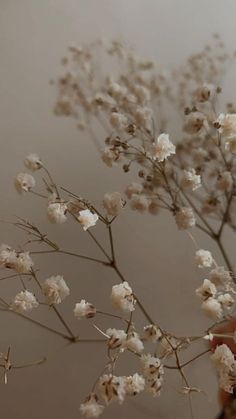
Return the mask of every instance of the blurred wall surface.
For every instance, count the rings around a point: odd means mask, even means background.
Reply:
[[[91,41],[100,37],[108,39],[119,38],[134,46],[138,54],[156,60],[167,68],[181,64],[188,55],[201,49],[215,31],[220,33],[230,51],[236,44],[235,24],[236,0],[118,0],[0,0],[0,139],[1,143],[0,164],[0,188],[1,194],[0,217],[0,241],[14,245],[26,243],[27,237],[6,222],[17,216],[32,220],[67,249],[98,256],[98,251],[80,229],[75,230],[72,224],[56,227],[48,224],[45,214],[45,203],[34,196],[20,197],[14,190],[13,181],[15,174],[23,169],[23,158],[30,152],[38,152],[60,184],[89,199],[100,203],[105,192],[123,189],[127,179],[119,170],[109,171],[102,163],[91,140],[77,130],[73,121],[54,117],[52,110],[56,95],[55,89],[48,81],[61,72],[60,61],[69,45]],[[0,313],[0,352],[5,352],[10,344],[12,359],[19,364],[34,361],[45,355],[48,361],[42,366],[10,371],[8,386],[0,382],[1,403],[0,412],[1,419],[75,419],[80,417],[79,404],[87,394],[106,361],[106,352],[103,345],[80,343],[73,345],[9,313]],[[132,213],[127,209],[115,226],[115,241],[117,256],[121,268],[152,315],[166,329],[181,335],[196,335],[210,324],[201,314],[194,292],[202,277],[194,267],[194,246],[186,234],[177,232],[173,220],[162,214],[156,218]],[[34,257],[42,278],[55,274],[63,274],[71,289],[71,295],[61,309],[71,326],[83,337],[99,337],[91,323],[76,322],[72,312],[75,302],[83,298],[95,303],[97,307],[111,309],[109,301],[110,287],[120,280],[109,269],[79,260],[51,254]],[[121,406],[115,404],[105,411],[104,418],[134,418],[185,419],[190,418],[189,400],[179,392],[181,381],[175,370],[167,374],[163,394],[155,400],[146,395],[132,399]],[[203,392],[195,394],[192,400],[195,419],[212,419],[218,410],[216,377],[210,362],[206,356],[186,370],[192,385],[201,388]],[[0,296],[9,300],[21,289],[20,282],[13,279],[0,282]],[[231,100],[235,99],[235,77],[231,74],[225,88]],[[40,320],[45,323],[49,317],[51,325],[59,328],[58,319],[53,317],[53,313],[42,311]],[[102,328],[119,326],[117,322],[99,319],[96,324]],[[135,367],[129,357],[120,367],[123,374]],[[202,246],[214,250],[202,234],[198,234],[197,238]],[[137,316],[141,328],[145,323],[143,317]],[[227,244],[232,247],[232,237],[228,233]],[[96,233],[102,237],[103,231],[98,229]]]

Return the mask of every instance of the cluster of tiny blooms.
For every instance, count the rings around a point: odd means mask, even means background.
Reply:
[[[146,392],[155,397],[160,395],[167,380],[166,368],[176,370],[184,384],[180,391],[184,394],[199,390],[190,386],[184,367],[204,355],[206,351],[190,359],[191,355],[184,357],[193,342],[213,340],[215,324],[231,317],[235,309],[235,273],[224,242],[224,235],[227,229],[236,230],[236,104],[230,103],[218,110],[221,89],[219,83],[234,58],[234,54],[229,54],[219,37],[215,35],[211,43],[198,53],[191,55],[183,65],[165,73],[154,62],[137,58],[132,50],[116,40],[106,45],[99,41],[80,47],[71,46],[62,61],[64,73],[53,83],[59,92],[54,109],[55,115],[75,119],[78,131],[86,131],[98,149],[100,161],[108,171],[121,170],[124,175],[122,186],[104,192],[96,203],[57,184],[47,166],[47,162],[36,153],[31,153],[23,159],[24,169],[15,176],[14,183],[17,192],[26,199],[28,195],[44,201],[45,231],[21,217],[12,223],[28,234],[26,245],[13,248],[5,243],[0,246],[0,268],[11,272],[1,279],[17,278],[17,287],[8,303],[6,298],[0,298],[0,308],[27,320],[71,343],[83,341],[82,333],[73,331],[73,327],[90,327],[99,337],[83,340],[104,344],[106,357],[103,370],[88,390],[86,399],[80,404],[80,413],[87,418],[98,418],[111,403],[123,404],[124,400]],[[195,292],[203,311],[211,325],[196,336],[179,337],[163,328],[164,319],[154,320],[137,292],[135,281],[124,274],[118,261],[113,225],[119,223],[125,212],[130,210],[139,221],[146,215],[151,217],[157,229],[164,211],[168,214],[173,231],[191,240],[191,253],[194,274],[202,276]],[[41,272],[37,261],[46,253],[50,253],[50,264],[56,254],[84,262],[98,263],[101,269],[108,268],[113,284],[103,290],[111,307],[108,313],[98,301],[90,302],[90,297],[74,293],[71,276]],[[236,386],[236,364],[233,353],[225,343],[216,347],[211,357],[219,376],[220,387],[231,393]],[[64,247],[62,239],[58,244],[47,230],[47,225],[62,232],[70,222],[77,228],[81,238],[80,247],[85,236],[91,241],[101,256]],[[37,313],[46,309],[49,316],[54,315],[63,329],[62,332],[33,318],[31,312],[39,307]],[[198,231],[212,241],[218,252],[214,253],[198,245]],[[127,356],[133,359],[128,365],[132,370],[119,373],[120,361]],[[111,61],[102,77],[98,70],[97,56],[104,62]],[[63,307],[69,304],[75,326],[71,327]],[[176,117],[177,131],[171,128],[171,109],[179,113]],[[157,301],[155,289],[151,289],[149,300]],[[154,275],[149,271],[144,279],[143,287],[148,287],[148,277]],[[100,322],[101,316],[109,322],[103,329]],[[236,332],[225,337],[236,342]],[[139,314],[144,315],[145,323],[140,322]],[[159,310],[152,315],[158,316]]]

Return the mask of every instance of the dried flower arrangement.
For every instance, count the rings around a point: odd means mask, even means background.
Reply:
[[[163,386],[166,368],[174,369],[180,374],[182,382],[181,392],[187,395],[200,390],[190,384],[183,368],[210,351],[206,349],[185,363],[181,363],[180,352],[198,341],[211,341],[220,336],[215,331],[215,326],[233,316],[235,308],[236,278],[223,241],[224,226],[228,225],[233,231],[236,227],[234,215],[236,188],[236,110],[233,104],[228,104],[224,114],[217,111],[221,79],[235,56],[228,53],[219,37],[215,35],[212,44],[204,48],[202,52],[190,57],[182,67],[168,74],[157,69],[153,62],[138,60],[130,48],[115,40],[107,49],[101,41],[82,47],[70,47],[68,55],[62,59],[64,75],[52,83],[58,90],[58,98],[54,110],[56,115],[75,118],[79,131],[87,130],[108,169],[118,165],[126,173],[133,169],[136,177],[132,183],[128,184],[124,192],[106,193],[102,200],[101,209],[86,199],[57,185],[43,159],[34,153],[27,156],[24,163],[29,172],[42,173],[44,190],[37,190],[35,178],[31,174],[22,172],[16,176],[15,185],[18,192],[23,195],[30,193],[42,198],[47,204],[47,215],[49,222],[56,224],[66,223],[69,217],[89,235],[103,256],[98,259],[61,248],[34,224],[19,218],[14,224],[25,232],[30,238],[27,249],[18,251],[3,243],[0,249],[0,266],[13,273],[0,279],[20,278],[21,290],[9,303],[0,297],[1,310],[12,312],[72,343],[78,343],[84,340],[75,334],[58,308],[70,294],[70,289],[63,276],[58,274],[42,280],[33,262],[34,254],[59,253],[100,264],[113,270],[117,277],[117,283],[111,289],[111,298],[114,308],[113,314],[98,310],[95,304],[82,299],[74,306],[74,315],[79,320],[93,319],[91,327],[96,327],[101,342],[107,347],[107,357],[103,371],[92,386],[91,391],[80,407],[81,414],[88,418],[95,418],[101,415],[106,405],[116,401],[122,403],[126,397],[132,397],[144,391],[150,392],[154,397],[159,395]],[[196,246],[195,262],[197,268],[209,269],[206,277],[196,291],[202,309],[212,320],[213,324],[197,336],[178,337],[163,329],[150,315],[135,292],[135,284],[130,285],[117,263],[113,234],[113,223],[119,222],[119,213],[128,210],[128,202],[131,209],[142,214],[149,213],[155,217],[163,210],[167,210],[175,220],[178,229],[186,231]],[[236,384],[236,362],[233,354],[227,344],[217,345],[211,357],[219,374],[220,385],[226,392],[232,392]],[[44,304],[54,312],[65,329],[64,334],[30,317],[30,312],[37,309],[40,304]],[[218,247],[225,265],[219,265],[210,251],[199,247],[193,236],[194,229],[201,229]],[[137,369],[132,376],[118,376],[117,361],[128,352],[137,358]],[[168,109],[171,105],[180,117],[179,123],[181,140],[172,140],[168,134]],[[114,60],[112,76],[103,76],[99,68],[102,53]],[[106,249],[94,233],[99,222],[104,226],[104,234],[108,235],[110,248]],[[111,321],[111,327],[103,331],[93,321],[100,315],[106,315]],[[9,369],[16,366],[10,362],[10,352],[1,356],[6,382]],[[146,320],[146,326],[141,331],[135,320],[135,310],[141,310]],[[103,148],[96,134],[98,125],[104,133],[105,143]],[[112,318],[121,320],[121,329],[112,328]],[[33,241],[43,246],[41,250],[30,250],[29,246]],[[37,296],[30,289],[29,278],[38,286]],[[236,333],[228,333],[226,337],[236,342]],[[172,364],[165,363],[167,359],[172,359]],[[151,348],[147,353],[146,344]]]

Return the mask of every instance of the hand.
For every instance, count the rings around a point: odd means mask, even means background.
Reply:
[[[220,337],[216,337],[210,342],[211,350],[212,348],[213,352],[217,345],[226,344],[235,355],[236,353],[236,344],[232,338]],[[230,320],[222,326],[219,327],[213,330],[214,333],[221,334],[231,334],[235,332],[236,330],[236,318],[233,318]],[[221,388],[219,391],[219,396],[220,402],[223,408],[229,401],[231,395],[223,390]]]

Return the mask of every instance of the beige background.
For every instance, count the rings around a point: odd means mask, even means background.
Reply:
[[[0,0],[0,47],[1,55],[0,78],[0,129],[1,147],[0,162],[1,218],[6,220],[18,215],[31,219],[67,248],[98,256],[99,254],[82,230],[75,230],[71,224],[55,227],[48,224],[45,214],[45,203],[32,197],[19,197],[12,186],[15,173],[23,168],[22,160],[28,152],[35,151],[40,154],[60,184],[99,203],[105,191],[123,190],[128,179],[118,170],[110,171],[100,161],[91,141],[76,130],[73,121],[55,118],[52,111],[56,91],[47,82],[60,72],[60,60],[69,44],[88,42],[100,36],[108,38],[120,37],[135,46],[139,54],[156,59],[167,67],[179,64],[191,53],[201,48],[215,31],[219,31],[231,51],[235,46],[235,0],[197,0],[99,0]],[[10,374],[8,387],[1,383],[1,419],[75,419],[80,416],[78,408],[102,368],[106,358],[104,346],[98,344],[90,346],[84,344],[66,345],[64,341],[37,328],[10,314],[0,314],[0,351],[6,351],[7,345],[11,345],[13,359],[20,362],[36,359],[43,355],[48,356],[48,362],[40,367],[15,371]],[[118,260],[122,270],[155,319],[165,328],[178,334],[197,334],[210,323],[201,315],[194,293],[201,279],[201,273],[196,272],[193,261],[194,247],[186,233],[178,233],[172,220],[163,214],[156,217],[137,215],[127,209],[115,225],[115,232]],[[100,266],[52,255],[34,258],[39,265],[41,278],[59,273],[63,274],[71,287],[71,295],[61,308],[73,328],[83,336],[97,336],[90,323],[74,321],[72,311],[75,301],[84,297],[101,308],[111,309],[109,300],[110,286],[118,281],[113,272]],[[132,399],[121,407],[115,405],[106,410],[103,418],[133,418],[186,419],[190,417],[187,399],[179,393],[180,379],[172,370],[167,376],[163,395],[155,400],[146,395]],[[201,387],[204,391],[193,398],[195,419],[212,419],[217,411],[215,373],[206,357],[187,370],[192,385]],[[4,222],[1,226],[0,241],[15,245],[25,243],[25,237]],[[0,283],[0,295],[9,300],[21,287],[15,280]],[[235,82],[234,70],[230,70],[225,87],[230,99],[235,99],[235,91],[231,88]],[[52,313],[42,310],[38,317],[60,328]],[[133,371],[135,367],[129,357],[119,369],[120,374]],[[202,235],[196,234],[200,245],[214,249]],[[98,319],[96,323],[103,327],[114,326],[118,323]],[[103,239],[105,233],[97,226],[96,234]],[[145,323],[142,316],[136,315],[141,328]],[[228,231],[226,240],[229,247],[233,240]],[[231,245],[232,261],[236,250]]]

